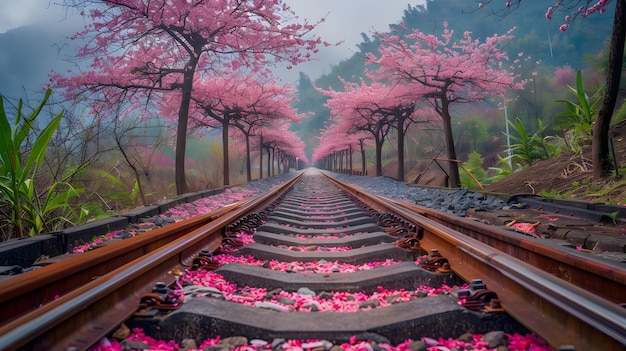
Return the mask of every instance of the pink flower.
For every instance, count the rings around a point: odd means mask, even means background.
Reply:
[[[565,24],[564,24],[560,26],[559,29],[561,32],[565,32],[568,29],[569,25]]]
[[[549,7],[545,15],[545,17],[547,20],[551,20],[552,18],[553,11],[553,7]]]

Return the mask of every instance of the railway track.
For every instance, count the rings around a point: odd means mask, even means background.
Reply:
[[[580,262],[574,257],[543,250],[537,255],[556,259],[549,264],[569,273],[560,275],[538,269],[528,262],[541,266],[542,261],[532,258],[539,249],[518,237],[505,235],[491,228],[428,214],[426,210],[364,194],[360,190],[339,184],[335,187],[312,169],[294,180],[295,188],[287,192],[288,185],[263,196],[206,216],[199,222],[166,227],[157,232],[135,238],[145,240],[141,245],[129,240],[88,253],[94,257],[111,255],[111,262],[101,258],[95,266],[106,264],[105,271],[97,274],[88,269],[78,275],[76,268],[91,260],[85,255],[43,272],[46,267],[17,277],[13,284],[0,284],[0,302],[3,308],[17,306],[0,328],[0,346],[4,349],[87,349],[122,323],[140,327],[156,337],[179,340],[188,336],[199,340],[216,336],[242,335],[252,339],[285,338],[347,341],[355,335],[378,335],[393,343],[429,336],[456,337],[466,332],[481,333],[496,329],[518,332],[527,328],[537,333],[555,348],[568,344],[579,350],[622,350],[626,345],[626,313],[618,304],[624,290],[624,271],[600,263]],[[276,295],[305,288],[298,297],[310,292],[380,294],[379,286],[409,292],[405,302],[383,300],[384,307],[376,308],[375,299],[357,306],[357,312],[307,312],[281,313],[275,310],[295,310],[292,294],[276,303]],[[197,271],[218,274],[231,284],[264,289],[274,294],[269,301],[255,301],[240,290],[233,296],[224,296],[224,291],[186,287],[186,302],[180,306],[164,297],[155,283],[159,281],[172,288]],[[475,280],[469,289],[427,298],[413,298],[421,287],[459,284]],[[237,263],[220,264],[212,255],[221,251],[230,257],[253,257],[264,264],[260,266]],[[260,212],[266,223],[254,230],[253,242],[246,245],[241,233],[252,232],[249,222],[258,222]],[[585,281],[599,274],[604,285],[595,292]],[[340,273],[342,264],[365,265],[372,269],[356,269],[350,273]],[[310,300],[304,310],[318,310],[324,307]],[[58,282],[76,277],[79,281],[63,288]],[[287,262],[284,271],[272,269],[273,262]],[[496,298],[508,313],[483,313],[498,309]],[[56,272],[52,283],[41,283],[50,272]],[[504,237],[491,247],[478,240],[494,243],[493,237]],[[44,300],[43,306],[32,311],[33,302]],[[134,254],[123,254],[125,246],[134,247]],[[320,261],[332,263],[327,270],[320,268]],[[599,294],[608,287],[618,293]],[[306,268],[288,262],[309,263]],[[50,300],[52,290],[61,297]],[[30,297],[13,303],[22,294]],[[444,222],[454,226],[456,231],[444,226]],[[144,307],[136,314],[140,301]],[[430,251],[430,258],[420,255]],[[433,255],[436,249],[443,257]]]

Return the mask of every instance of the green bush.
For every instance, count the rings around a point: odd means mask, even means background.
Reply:
[[[22,116],[22,100],[19,101],[15,119],[12,126],[4,108],[4,101],[0,95],[0,191],[2,206],[8,209],[2,212],[10,214],[3,221],[2,226],[3,232],[10,232],[9,237],[24,237],[28,232],[31,236],[46,231],[51,231],[55,229],[54,225],[61,222],[70,222],[74,219],[79,218],[86,214],[81,210],[80,214],[75,213],[68,201],[79,195],[81,190],[73,187],[68,182],[55,182],[41,192],[35,186],[34,180],[45,157],[48,143],[58,127],[64,112],[53,117],[43,129],[37,133],[33,128],[35,121],[51,94],[51,90],[47,90],[42,101],[29,116]],[[25,150],[28,145],[29,137],[35,139],[30,150]]]
[[[487,178],[487,174],[483,167],[484,161],[479,153],[473,150],[468,156],[468,160],[462,164],[464,171],[461,171],[460,174],[461,185],[465,187],[474,188],[479,186],[473,178],[468,174],[470,174],[480,183]]]
[[[510,146],[511,156],[513,162],[523,165],[532,165],[534,161],[548,159],[556,155],[559,151],[557,146],[549,142],[547,137],[543,136],[546,128],[541,119],[537,119],[539,128],[537,132],[531,135],[527,132],[520,119],[516,118],[514,122],[508,121],[514,133],[505,134],[510,138],[512,142]]]
[[[558,123],[555,128],[562,131],[564,142],[569,151],[577,155],[582,154],[585,148],[591,145],[592,135],[593,123],[598,113],[598,106],[603,96],[604,86],[602,86],[590,96],[587,95],[584,89],[581,70],[577,71],[577,81],[576,88],[568,86],[569,91],[575,96],[575,100],[558,100],[554,101],[566,104],[567,110],[559,113]]]
[[[488,167],[492,174],[495,172],[495,174],[489,178],[489,182],[494,182],[502,179],[520,169],[521,169],[521,166],[517,164],[513,165],[512,161],[507,157],[502,157],[499,155],[497,155],[498,159],[497,165],[499,165],[502,167]]]

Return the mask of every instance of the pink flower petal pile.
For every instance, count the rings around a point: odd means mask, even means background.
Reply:
[[[118,230],[101,236],[96,238],[92,241],[84,244],[76,246],[72,249],[72,253],[83,253],[90,250],[95,248],[107,241],[113,240],[116,235],[125,230]],[[137,231],[125,231],[133,236],[137,235]],[[66,253],[67,254],[70,252]]]
[[[345,238],[354,236],[354,234],[333,234],[309,236],[304,235],[300,234],[297,234],[293,237],[304,240],[319,239],[334,239]]]
[[[202,198],[197,200],[192,203],[186,203],[170,209],[158,216],[162,218],[173,218],[176,222],[189,218],[210,212],[229,204],[235,203],[258,194],[259,190],[253,190],[242,187],[227,188],[223,193],[214,195],[210,197]],[[115,235],[125,230],[117,230],[101,236],[90,242],[77,246],[72,249],[72,253],[82,253],[95,248],[106,241],[114,239]],[[134,236],[137,235],[137,231],[126,231]]]
[[[352,247],[345,246],[341,247],[332,247],[312,245],[313,246],[301,246],[281,245],[277,245],[276,247],[292,251],[323,252],[341,252],[348,251],[352,250]]]
[[[443,347],[463,351],[467,350],[482,351],[496,351],[498,348],[489,348],[486,342],[482,341],[482,335],[477,334],[472,336],[473,340],[468,342],[452,339],[435,339],[425,338],[429,343],[428,351],[440,351]],[[509,340],[508,351],[553,351],[554,349],[549,346],[542,340],[533,335],[507,334]],[[150,347],[150,350],[171,351],[176,351],[180,349],[179,345],[173,341],[167,341],[157,340],[145,335],[141,329],[134,329],[128,340],[138,341]],[[281,346],[283,351],[307,351],[319,345],[319,340],[286,340]],[[369,351],[373,350],[371,342],[363,340],[358,340],[354,335],[349,341],[338,346],[345,351]],[[121,351],[125,348],[121,343],[113,339],[96,346],[90,351]],[[409,339],[395,346],[383,342],[376,345],[386,351],[410,351],[409,344],[413,341]],[[251,345],[249,344],[240,346],[233,351],[254,351],[271,350],[271,343],[264,346]],[[220,341],[220,337],[207,339],[200,344],[197,350],[201,350],[206,347],[217,345]]]
[[[251,256],[237,256],[223,253],[212,256],[221,265],[231,263],[237,263],[255,266],[265,266],[269,269],[284,272],[293,272],[305,274],[312,273],[319,273],[323,274],[334,273],[347,273],[365,270],[370,270],[376,267],[383,266],[390,266],[401,262],[392,259],[388,259],[384,261],[377,261],[360,264],[341,263],[337,261],[319,261],[303,262],[299,261],[285,262],[274,260],[259,260]]]
[[[226,300],[251,306],[255,306],[257,302],[270,302],[284,307],[292,311],[310,312],[313,305],[319,313],[324,311],[345,312],[355,312],[362,309],[361,304],[367,302],[373,303],[379,307],[390,306],[394,302],[400,302],[409,301],[415,298],[419,292],[426,292],[429,297],[441,294],[448,294],[452,291],[452,287],[445,285],[439,287],[421,286],[416,291],[398,290],[390,290],[379,286],[378,291],[370,294],[363,292],[352,293],[348,292],[330,292],[333,298],[321,298],[317,296],[302,295],[295,292],[282,291],[272,296],[268,296],[266,288],[240,287],[233,283],[228,282],[223,276],[213,271],[197,270],[195,271],[186,271],[180,281],[180,285],[190,285],[215,288],[220,291]],[[280,302],[280,298],[286,298],[294,301],[293,305]],[[470,286],[463,285],[459,289],[466,289]]]
[[[225,190],[221,193],[212,196],[199,199],[191,203],[185,203],[170,209],[164,213],[159,215],[161,218],[173,218],[179,221],[213,211],[226,205],[234,203],[257,195],[260,191],[241,187],[233,187]]]

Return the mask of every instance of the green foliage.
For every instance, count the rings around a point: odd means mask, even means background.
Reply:
[[[508,134],[512,142],[510,146],[511,156],[514,162],[524,165],[532,165],[534,161],[539,160],[548,159],[556,155],[558,151],[558,149],[555,145],[548,142],[548,138],[543,137],[546,128],[540,118],[538,121],[539,130],[535,133],[531,135],[527,132],[524,126],[519,118],[516,118],[514,122],[509,121],[509,123],[514,132]]]
[[[577,155],[582,154],[584,147],[590,145],[592,138],[593,123],[598,111],[597,107],[601,101],[603,96],[604,86],[599,87],[590,97],[585,93],[581,70],[577,71],[576,89],[568,85],[568,90],[575,96],[575,100],[556,100],[555,102],[565,103],[567,110],[559,113],[556,128],[563,131],[563,140],[569,151]]]
[[[49,88],[41,102],[29,116],[22,116],[22,100],[19,101],[15,120],[12,127],[6,114],[2,97],[0,96],[0,193],[2,197],[3,206],[8,206],[10,216],[4,219],[3,227],[8,226],[12,228],[12,237],[23,237],[28,232],[31,236],[42,232],[56,229],[55,225],[83,218],[87,213],[82,209],[76,214],[70,205],[69,201],[81,193],[83,189],[75,188],[67,182],[56,182],[49,186],[45,195],[41,195],[35,184],[34,180],[45,157],[48,143],[59,126],[63,112],[53,117],[47,125],[38,133],[32,130],[36,119],[52,93]],[[25,151],[29,137],[35,138],[29,151]]]
[[[617,112],[613,118],[612,117],[611,123],[612,125],[616,125],[626,120],[626,104],[624,103],[622,103],[622,104]]]
[[[453,124],[453,131],[459,135],[455,143],[458,149],[461,150],[465,147],[467,150],[471,150],[483,153],[491,148],[489,143],[490,137],[487,127],[486,117],[482,116],[471,116],[466,119],[461,121],[457,124]]]
[[[513,165],[508,158],[497,155],[498,159],[497,165],[499,165],[502,167],[489,167],[489,170],[497,172],[496,174],[488,179],[492,182],[498,181],[515,172],[516,169]]]
[[[138,205],[139,195],[139,183],[136,179],[132,185],[128,185],[124,180],[109,173],[103,170],[95,170],[96,175],[97,175],[111,186],[111,191],[104,195],[107,197],[117,202],[117,207],[123,209],[133,208]],[[147,195],[154,194],[152,193]]]
[[[484,160],[478,152],[472,151],[468,156],[468,161],[463,163],[463,167],[466,171],[460,172],[461,185],[465,187],[472,188],[479,186],[470,176],[467,172],[471,173],[472,176],[477,180],[482,183],[487,177],[487,172],[483,169],[484,164]]]
[[[602,214],[607,218],[609,219],[614,223],[612,224],[616,224],[616,219],[619,214],[619,211],[615,211],[610,213],[606,213]]]
[[[102,206],[102,202],[98,201],[99,202],[93,201],[95,202],[90,202],[83,205],[82,207],[86,212],[89,216],[89,220],[96,220],[110,217],[115,215],[115,212],[106,206]]]
[[[546,198],[562,198],[563,196],[558,191],[554,190],[548,190],[550,191],[543,189],[539,194],[539,196]]]

